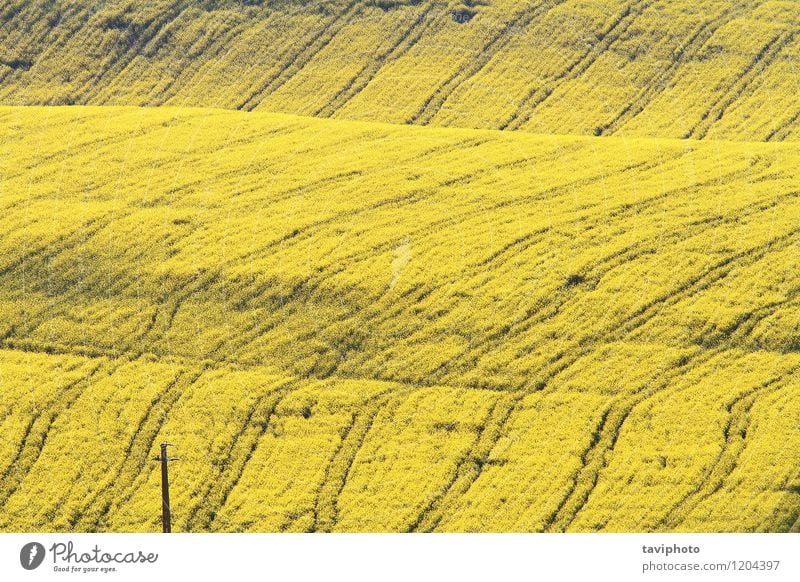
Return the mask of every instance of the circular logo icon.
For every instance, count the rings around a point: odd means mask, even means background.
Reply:
[[[27,570],[33,570],[39,567],[42,563],[45,557],[45,549],[43,545],[37,542],[32,542],[24,545],[20,553],[20,562],[23,568]]]

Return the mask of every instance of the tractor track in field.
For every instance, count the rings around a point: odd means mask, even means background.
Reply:
[[[330,273],[325,273],[316,278],[310,278],[302,282],[300,286],[305,288],[304,295],[309,296],[320,286],[324,279],[330,275]],[[394,243],[390,242],[346,257],[346,261],[358,260],[391,247]],[[444,182],[446,184],[451,184],[457,182],[462,183],[465,181],[475,179],[481,175],[485,174],[487,170],[481,170],[478,174],[474,174],[460,177],[456,180],[451,179]],[[254,336],[251,332],[245,332],[252,337],[249,341],[238,341],[234,350],[240,350],[247,347],[247,343],[258,336],[258,330]],[[294,238],[300,233],[296,230],[285,237],[277,241],[273,241],[269,246],[275,246],[276,242],[281,244]],[[269,330],[274,324],[274,322],[267,322],[261,326],[261,330]],[[334,218],[323,219],[325,223],[336,223],[341,217],[332,217]],[[521,160],[516,160],[500,164],[503,166],[520,164]],[[370,209],[356,209],[355,212],[362,212]],[[430,195],[435,195],[435,191],[431,191]],[[291,294],[296,295],[297,289]]]
[[[391,247],[395,243],[391,241],[382,245],[346,257],[347,262],[368,256]],[[455,183],[462,183],[476,179],[490,171],[492,168],[487,169],[482,169],[474,173],[465,175],[455,179],[450,179],[442,183],[451,185]],[[319,276],[316,280],[312,278],[305,281],[301,284],[307,289],[306,295],[309,295],[331,274],[327,272]],[[277,244],[282,244],[296,237],[300,234],[300,229],[297,229],[283,238],[268,244],[273,247]],[[502,163],[499,167],[512,167],[529,160],[525,158]],[[341,215],[330,218],[327,218],[322,221],[318,221],[317,226],[321,223],[335,223],[342,219]],[[365,212],[374,208],[374,205],[366,209],[362,208],[347,212],[348,214]],[[267,322],[261,328],[267,330],[271,328],[273,324],[272,322]],[[438,191],[438,187],[434,187],[427,195],[429,196],[434,195]],[[239,342],[240,346],[234,349],[240,350],[245,348],[247,344]],[[422,231],[429,231],[433,228],[429,226],[420,230]],[[256,256],[264,249],[250,253]],[[420,232],[416,232],[412,234],[415,236]],[[386,381],[393,381],[390,377]],[[452,217],[448,221],[453,222]],[[315,226],[311,224],[308,228]],[[607,175],[604,172],[602,176]],[[380,203],[384,205],[385,201]]]
[[[757,262],[769,251],[772,243],[780,243],[784,246],[778,248],[787,248],[798,229],[794,229],[788,233],[770,240],[763,244],[741,252],[724,259],[705,271],[683,283],[679,290],[692,292],[699,285],[707,285],[704,279],[715,271],[720,271],[712,283],[727,275],[735,266]],[[593,263],[592,270],[602,266],[615,266],[632,261],[637,255],[632,253],[642,250],[644,240],[615,252]],[[662,295],[639,308],[636,314],[638,321],[634,323],[626,333],[630,332],[644,324],[652,315],[654,308],[662,309],[668,302],[672,303],[682,299],[671,293],[666,295]],[[709,220],[696,221],[690,225],[696,231],[700,232],[707,229],[710,222],[727,222],[723,217],[710,217]],[[749,206],[751,212],[746,214],[755,214],[761,211],[763,202]],[[678,240],[683,237],[684,231],[673,236]],[[798,193],[792,192],[783,197],[797,197]],[[602,276],[602,273],[593,277],[587,275],[587,279],[596,279]],[[599,334],[610,333],[611,330],[598,332]],[[752,252],[758,255],[755,259],[751,256]],[[727,221],[737,221],[734,217]],[[541,319],[534,323],[541,323]],[[766,206],[772,207],[771,203]]]
[[[501,169],[518,166],[530,162],[530,158],[527,157],[486,167],[454,178],[450,178],[441,183],[434,186],[414,189],[407,192],[372,202],[366,205],[333,214],[298,227],[291,232],[243,255],[238,256],[236,260],[245,261],[258,256],[292,239],[306,239],[322,227],[356,218],[360,215],[387,207],[394,207],[415,204],[435,197],[441,188],[465,183],[476,180],[485,175]]]
[[[279,162],[259,167],[258,172],[253,172],[250,167],[255,160],[243,167],[239,167],[211,175],[206,175],[202,178],[188,181],[167,189],[159,200],[165,200],[165,196],[174,197],[179,194],[186,193],[193,195],[192,189],[217,181],[221,183],[228,178],[238,178],[237,183],[241,184],[246,178],[250,182],[258,180],[275,180],[275,175],[270,172],[285,168],[286,162]],[[294,127],[284,127],[268,132],[264,135],[236,141],[226,144],[225,148],[239,145],[247,145],[255,142],[258,138],[284,135],[298,129]],[[276,199],[268,197],[260,201],[272,204],[282,202],[289,199],[295,194],[304,192],[309,185],[301,185],[270,194],[282,195]],[[331,143],[314,150],[294,152],[298,155],[302,155],[313,151],[317,153],[326,150],[340,148],[351,141],[350,139]],[[258,185],[244,190],[236,190],[232,192],[231,197],[233,199],[261,190],[268,190],[268,185],[264,183],[258,183]],[[357,175],[364,170],[351,170],[351,175]]]
[[[132,340],[131,345],[138,344],[142,347],[137,354],[140,358],[146,351],[144,347],[146,343],[151,343],[155,340],[154,335],[160,331],[163,336],[169,331],[169,327],[160,322],[164,321],[171,322],[174,318],[182,303],[186,300],[195,292],[194,283],[201,286],[206,284],[214,278],[208,274],[208,270],[197,272],[189,277],[178,280],[169,290],[165,290],[162,294],[163,300],[154,304],[155,309],[143,331],[139,334],[138,338]],[[148,344],[148,348],[153,347]]]
[[[318,223],[306,226],[307,229],[312,229],[322,225],[334,222],[342,219],[342,217],[338,215],[335,216]],[[145,337],[152,331],[156,323],[156,318],[159,317],[160,309],[151,321],[142,337]],[[300,233],[295,231],[286,236],[270,244],[270,247],[274,247],[275,244],[280,244]],[[470,176],[463,176],[453,181],[454,182],[473,179],[486,171],[477,173]],[[176,302],[170,312],[169,322],[173,318],[177,310],[180,306],[180,302]],[[365,209],[356,209],[356,212],[362,212],[372,209],[376,206],[374,205]],[[526,160],[518,160],[510,164],[522,163]],[[254,251],[253,255],[257,254],[260,251]],[[242,259],[246,260],[249,255],[247,255]],[[445,182],[444,184],[453,183],[451,182]],[[114,220],[120,217],[113,217]],[[87,236],[84,232],[84,237],[88,237]],[[53,250],[51,246],[49,250]]]
[[[606,171],[595,175],[548,188],[533,195],[526,197],[525,201],[541,200],[563,192],[567,192],[577,186],[586,186],[601,180],[609,175]],[[459,223],[474,216],[475,212],[472,210],[468,212],[454,214],[445,219],[435,221],[407,234],[408,238],[413,239]],[[384,252],[397,246],[397,240],[392,240],[372,247],[368,250],[348,255],[343,259],[348,262],[363,260],[376,253]],[[627,167],[622,171],[643,167],[645,164],[635,164]],[[523,163],[519,160],[508,162],[504,166],[514,166]],[[490,207],[491,210],[508,205],[501,203]],[[510,202],[515,205],[522,202],[515,200]],[[475,269],[481,265],[471,265],[471,268]],[[469,178],[474,179],[474,176]]]
[[[41,20],[47,17],[47,11],[45,7],[37,7],[32,2],[20,5],[6,4],[2,5],[7,11],[0,15],[0,19],[4,22],[9,22],[14,16],[31,17],[33,21]],[[47,50],[48,44],[41,42],[42,39],[52,35],[52,30],[46,29],[33,38],[34,30],[29,30],[27,37],[28,42],[26,48],[35,47],[40,50],[35,54],[30,55],[31,59],[38,57]],[[10,26],[0,27],[0,42],[4,42],[10,40],[13,35],[18,39],[22,36],[21,31]],[[78,8],[75,10],[79,15],[89,10]],[[20,40],[11,40],[14,44],[23,44]],[[28,15],[22,14],[29,9],[32,14]]]
[[[192,498],[201,500],[189,511],[186,522],[186,531],[211,531],[230,495],[240,481],[253,455],[270,427],[270,423],[279,405],[297,386],[297,380],[280,381],[255,401],[248,411],[243,423],[232,437],[229,445],[215,468],[215,475],[201,485],[202,489],[193,493]]]
[[[482,211],[487,212],[509,206],[514,206],[529,202],[539,201],[559,194],[568,192],[576,187],[587,186],[598,182],[610,176],[610,172],[603,172],[587,177],[581,178],[547,188],[534,194],[502,203],[491,205]],[[432,222],[419,229],[409,232],[406,236],[412,239],[458,224],[464,220],[475,216],[475,209],[467,212],[456,213],[446,218]],[[381,252],[392,249],[398,244],[395,240],[377,245],[366,251],[346,257],[347,260],[361,260],[376,252]],[[528,162],[540,161],[533,158],[524,158],[493,166],[490,170],[501,170],[520,166]],[[436,193],[439,188],[466,183],[480,178],[484,171],[479,175],[466,175],[463,180],[448,181],[433,187]],[[621,171],[645,168],[645,163],[629,165]],[[411,201],[415,204],[423,199]]]
[[[543,16],[556,7],[563,4],[566,0],[545,0],[539,4],[532,6],[528,5],[523,9],[514,14],[483,46],[474,58],[470,59],[464,67],[457,68],[455,72],[436,88],[434,92],[426,99],[418,110],[411,116],[408,123],[426,125],[430,123],[453,94],[468,81],[473,78],[491,62],[494,57],[514,40],[515,36],[511,31],[526,29],[537,19]]]
[[[475,440],[468,450],[457,462],[451,479],[421,510],[413,522],[407,526],[405,532],[434,532],[453,504],[460,500],[482,473],[484,466],[491,463],[490,454],[492,449],[502,435],[487,430],[487,426],[496,431],[504,427],[520,399],[521,395],[507,395],[497,399],[490,408]]]
[[[678,194],[683,194],[700,191],[705,187],[724,184],[717,178],[669,190],[657,195],[621,205],[608,213],[608,218],[628,218],[650,209],[658,203]],[[736,217],[713,216],[705,217],[689,223],[681,233],[673,233],[670,239],[688,238],[687,233],[691,236],[704,230],[716,223],[737,222],[743,216],[756,215],[777,206],[778,202],[761,200],[740,209]],[[547,227],[515,239],[479,263],[478,266],[487,266],[513,251],[519,253],[528,250],[537,242],[542,242],[540,237],[556,227]],[[644,246],[653,239],[644,239],[593,264],[588,268],[593,269],[615,258],[621,253],[629,253]],[[580,217],[558,225],[558,227],[569,227],[586,223],[589,225],[581,232],[590,232],[598,227],[597,223],[592,223],[589,217]],[[732,179],[750,173],[750,168],[727,173],[722,179]],[[789,192],[779,196],[780,200],[799,197],[800,192]],[[625,261],[636,257],[631,255]]]
[[[584,456],[585,463],[584,466],[590,468],[585,470],[592,474],[594,478],[589,480],[592,484],[596,483],[599,473],[594,471],[593,459],[605,458],[607,452],[613,452],[613,446],[616,439],[616,435],[627,417],[623,410],[618,414],[613,410],[609,410],[605,415],[599,429],[601,435],[593,445]],[[456,499],[460,495],[462,490],[467,491],[471,485],[470,480],[476,480],[479,475],[473,477],[470,475],[476,471],[464,464],[463,471],[460,468],[453,484],[448,490],[458,492],[449,497],[443,496],[443,500],[429,508],[426,513],[420,518],[418,526],[421,529],[435,529],[441,518],[435,516],[439,512],[439,508],[447,507],[449,499]],[[570,497],[565,499],[564,504],[560,507],[573,507],[577,502],[577,509],[571,514],[573,519],[577,513],[591,494],[592,488],[587,492],[581,492],[573,493]],[[502,406],[498,409],[497,416],[497,420],[487,423],[496,427],[501,434],[503,428],[515,409],[514,403],[508,406]],[[467,464],[477,458],[483,459],[487,458],[493,447],[492,439],[487,437],[488,440],[473,449],[480,455],[466,460]],[[564,512],[559,511],[553,518],[553,525],[558,528],[562,523],[566,528],[571,522],[571,518]],[[166,327],[169,329],[174,318],[182,302],[188,295],[177,301],[170,312]],[[604,450],[604,441],[610,441],[611,445],[609,449]],[[319,515],[326,515],[330,512],[326,509],[320,509]],[[332,478],[332,483],[338,482],[338,478]],[[200,285],[199,290],[205,288],[205,285]],[[634,324],[634,329],[642,324]],[[512,164],[519,163],[519,161],[513,161]],[[631,212],[628,208],[624,212]],[[607,438],[602,434],[609,434]],[[325,487],[331,488],[332,484]],[[746,253],[750,254],[752,249]],[[214,283],[212,279],[209,283]],[[647,321],[647,316],[643,319]],[[462,473],[466,476],[461,477]],[[615,419],[619,416],[619,420]]]
[[[173,106],[172,100],[179,101],[182,97],[184,102],[191,98],[191,93],[182,95],[180,94],[184,89],[199,86],[202,82],[212,71],[213,67],[205,68],[201,67],[194,67],[189,76],[185,76],[182,70],[180,76],[174,77],[162,92],[164,96],[156,95],[155,86],[148,95],[148,102],[163,106]],[[224,33],[224,38],[210,44],[209,50],[216,45],[213,55],[209,55],[203,62],[213,62],[217,63],[228,58],[237,47],[234,42],[238,37],[252,31],[248,26],[247,18],[238,24],[234,25]],[[261,21],[258,26],[261,30],[273,24],[273,15],[271,14]],[[220,104],[218,100],[209,106],[232,109],[239,109],[231,105]],[[251,65],[246,74],[252,73],[256,65]]]
[[[627,335],[651,319],[668,305],[673,305],[685,297],[690,296],[727,276],[733,268],[751,265],[763,259],[768,253],[788,248],[792,242],[800,233],[800,226],[743,251],[737,252],[717,262],[707,270],[684,281],[680,286],[669,293],[649,302],[640,308],[625,322],[624,326],[620,331]]]
[[[786,140],[794,129],[797,121],[800,120],[800,110],[799,110],[793,114],[785,121],[783,123],[772,130],[765,136],[764,141],[768,142],[781,141]]]
[[[676,377],[690,369],[708,362],[722,350],[699,350],[692,355],[685,357],[680,364],[672,368],[669,375],[652,387],[644,385],[637,390],[612,400],[604,411],[588,445],[581,456],[579,469],[573,474],[567,492],[554,510],[545,520],[545,531],[565,532],[587,503],[597,484],[603,470],[608,466],[623,426],[635,408],[656,394],[668,388]]]
[[[388,49],[375,56],[371,57],[358,73],[353,77],[331,98],[327,104],[317,109],[312,115],[316,117],[331,117],[364,89],[375,77],[380,70],[399,59],[412,47],[418,42],[435,19],[429,18],[435,7],[435,2],[430,2],[414,20],[410,26],[404,31]]]
[[[215,523],[220,519],[220,515],[226,507],[232,492],[236,489],[260,444],[269,431],[271,422],[280,404],[294,389],[297,381],[293,380],[282,386],[277,396],[264,412],[264,418],[258,431],[247,444],[241,463],[236,466],[231,467],[225,487],[221,491],[216,505],[216,509],[206,515],[206,531],[213,530]],[[254,414],[261,411],[254,409]]]
[[[153,20],[140,32],[133,30],[136,36],[132,41],[128,41],[127,46],[120,47],[120,40],[125,37],[121,35],[114,47],[123,49],[113,59],[109,59],[109,64],[93,75],[81,86],[73,89],[72,94],[78,96],[77,100],[82,104],[88,104],[94,97],[93,91],[98,85],[101,79],[109,79],[105,87],[113,87],[116,80],[126,74],[136,61],[137,57],[141,55],[152,41],[157,38],[160,32],[192,7],[190,2],[183,6],[181,2],[176,2],[165,11],[159,13],[159,17]],[[125,32],[131,32],[130,24]]]
[[[794,366],[776,378],[772,378],[764,383],[741,394],[724,406],[728,418],[722,431],[723,441],[719,453],[696,486],[686,493],[664,516],[657,527],[667,527],[673,529],[682,524],[692,511],[722,488],[726,480],[736,468],[740,456],[747,444],[747,435],[750,425],[750,412],[759,398],[784,389],[794,373],[800,370],[800,366]]]
[[[263,247],[245,254],[227,262],[218,268],[197,273],[188,280],[178,282],[169,293],[170,301],[162,304],[154,313],[144,331],[133,343],[143,343],[160,327],[166,326],[165,331],[170,328],[175,317],[182,304],[194,294],[206,288],[219,279],[225,266],[229,266],[251,259],[296,237],[301,233],[300,229],[296,229],[272,241]],[[284,191],[276,203],[304,193],[313,187],[307,184]],[[325,185],[354,177],[355,173],[351,172],[345,174],[321,179],[317,185]],[[325,224],[334,223],[342,218],[338,214],[301,228],[311,230]],[[157,327],[158,319],[166,319],[166,324]],[[354,213],[371,210],[373,206],[366,209],[355,209]],[[478,140],[475,147],[491,140]],[[238,175],[240,171],[231,171],[230,175]],[[439,150],[434,149],[421,155],[429,154]],[[379,206],[390,202],[383,201]],[[178,297],[173,297],[176,293],[180,293]],[[410,159],[416,159],[416,155]],[[0,270],[0,276],[4,275]]]
[[[258,282],[254,280],[246,282],[239,288],[242,292],[231,296],[230,300],[234,311],[261,310],[268,301],[269,303],[271,317],[278,315],[284,308],[291,304],[290,300],[284,301],[282,296],[277,300],[270,298],[265,300],[264,296],[269,294],[272,289],[280,290],[280,281],[276,278],[271,278],[264,282]],[[231,357],[237,350],[247,346],[251,342],[273,328],[276,324],[273,319],[263,323],[255,319],[252,324],[240,331],[237,338],[221,338],[209,352],[214,354],[225,353]],[[294,297],[296,292],[296,287],[286,296]],[[229,360],[225,357],[221,357],[221,363]],[[263,330],[260,334],[258,330]]]
[[[750,339],[748,346],[748,339],[759,324],[775,313],[778,308],[782,307],[788,309],[797,304],[797,300],[800,295],[800,287],[793,287],[784,292],[785,297],[781,300],[770,302],[745,313],[731,324],[721,329],[717,329],[696,339],[697,345],[706,346],[723,345],[728,349],[736,348],[746,351],[760,350],[765,349],[754,339]],[[794,196],[800,196],[800,192],[796,192]],[[781,354],[786,350],[777,350]]]
[[[298,304],[295,299],[310,299],[321,284],[321,280],[316,281],[304,280],[293,287],[284,302],[283,297],[277,307],[272,309],[270,313],[270,318],[263,322],[257,322],[240,333],[237,338],[228,338],[223,340],[215,346],[214,353],[219,353],[223,351],[229,355],[222,358],[221,361],[247,361],[246,351],[256,340],[277,327],[280,323],[276,316],[286,313],[284,317],[288,318],[302,308],[302,303]]]
[[[390,388],[368,398],[352,416],[351,422],[340,442],[326,466],[323,479],[318,488],[312,512],[312,523],[308,532],[332,532],[339,520],[338,500],[346,484],[356,459],[368,436],[378,415],[387,410],[394,412],[403,402],[405,397],[412,392],[413,388],[398,389]],[[393,400],[393,404],[388,408]]]
[[[251,111],[260,105],[263,100],[279,89],[291,79],[336,38],[337,34],[362,10],[358,0],[354,0],[330,22],[314,34],[295,54],[293,58],[286,59],[284,65],[276,72],[258,86],[245,101],[240,104],[236,109]]]
[[[121,364],[98,363],[86,376],[71,383],[58,392],[48,407],[37,414],[27,427],[14,461],[7,467],[0,479],[0,484],[3,488],[0,492],[0,507],[4,507],[7,502],[16,492],[39,459],[47,443],[51,428],[56,421],[69,411],[89,386],[95,376],[102,371],[112,374]],[[32,451],[26,456],[26,450]],[[13,482],[8,483],[13,475]]]
[[[587,49],[581,57],[574,61],[557,75],[546,82],[544,88],[538,86],[531,89],[519,104],[516,109],[501,125],[499,129],[504,130],[516,130],[521,128],[531,119],[535,110],[551,96],[563,83],[571,81],[579,77],[591,67],[601,55],[620,39],[640,14],[650,7],[654,0],[635,0],[624,8],[622,12],[615,17],[614,21],[601,32],[598,41]]]
[[[217,62],[225,49],[230,46],[235,38],[247,30],[248,21],[244,18],[242,21],[229,27],[213,39],[209,40],[202,51],[205,59],[188,58],[188,64],[181,60],[180,75],[174,75],[167,85],[159,89],[154,88],[147,94],[146,102],[156,105],[163,106],[180,91],[185,88],[193,85],[194,78],[198,75],[205,76],[209,70],[202,70],[205,63],[210,62]]]
[[[15,28],[11,26],[0,27],[0,39],[5,47],[10,46],[24,47],[29,63],[33,65],[49,52],[61,49],[69,38],[76,35],[81,31],[83,24],[71,25],[77,19],[80,23],[85,16],[88,20],[90,13],[88,8],[76,7],[73,14],[67,15],[73,17],[60,20],[66,24],[63,28],[59,26],[57,38],[52,39],[54,30],[48,28],[41,31],[36,27]],[[19,5],[6,3],[8,11],[2,18],[4,23],[12,22],[15,17],[19,17],[23,19],[30,18],[29,22],[39,22],[47,20],[49,7],[41,6],[39,10],[33,9],[31,14],[23,15],[25,8],[34,6],[32,2]],[[74,7],[63,7],[62,17]],[[10,86],[2,98],[7,98],[8,94],[14,91]],[[4,76],[0,81],[0,89],[8,78]],[[31,105],[30,100],[26,99],[20,104]],[[22,68],[23,73],[28,71]]]
[[[3,488],[16,467],[20,464],[27,443],[35,438],[33,432],[39,420],[45,411],[49,411],[50,407],[58,402],[62,395],[84,383],[99,370],[102,365],[98,363],[95,367],[86,374],[68,383],[55,393],[54,397],[44,405],[34,411],[23,432],[20,444],[11,460],[0,473],[0,508],[3,504]],[[80,369],[80,364],[77,364],[63,372],[67,373],[75,372]],[[43,438],[47,431],[45,430],[41,436]],[[53,419],[51,418],[48,424],[52,424]]]
[[[357,180],[366,176],[362,170],[350,170],[332,175],[313,180],[301,185],[293,186],[287,189],[272,193],[272,197],[261,200],[256,200],[254,206],[258,209],[263,209],[267,205],[277,205],[305,195],[309,193],[313,193],[318,189],[325,187],[341,187],[349,185],[352,181]],[[233,198],[239,198],[247,196],[251,194],[256,194],[264,188],[263,183],[253,187],[238,191],[230,196]],[[247,203],[244,203],[244,208],[247,208]]]
[[[128,216],[133,212],[129,211],[118,215],[103,215],[84,221],[80,228],[66,234],[58,236],[54,241],[45,242],[35,249],[25,252],[0,268],[0,280],[22,269],[21,280],[25,282],[30,263],[35,261],[41,263],[38,268],[46,268],[49,262],[78,247],[118,220]],[[43,304],[33,318],[29,316],[26,323],[29,333],[42,322],[37,323],[34,317],[41,317],[51,310],[50,304]],[[17,332],[16,326],[12,325],[4,334],[0,335],[0,345],[13,341],[13,337]]]
[[[750,91],[752,86],[759,79],[759,74],[769,67],[775,59],[794,39],[797,34],[793,31],[785,31],[777,34],[767,42],[740,73],[739,77],[732,83],[728,91],[723,92],[705,111],[698,122],[685,134],[683,138],[704,139],[716,122],[722,118],[726,110],[735,102]]]
[[[692,511],[722,488],[725,481],[735,469],[739,458],[746,445],[746,438],[750,423],[750,411],[760,397],[783,389],[800,366],[796,366],[783,373],[780,377],[771,379],[761,385],[743,393],[725,406],[726,413],[728,417],[722,433],[723,443],[718,454],[697,485],[689,491],[665,514],[656,527],[674,529],[681,524]]]
[[[34,251],[27,253],[15,261],[0,270],[0,277],[5,275],[47,251],[52,257],[61,254],[87,240],[115,221],[123,218],[128,215],[104,216],[93,220],[88,224],[100,223],[99,227],[87,232],[86,226],[74,235],[78,240],[70,241],[67,234],[61,238],[60,244],[48,244]],[[182,303],[194,292],[201,290],[214,281],[219,274],[210,272],[204,277],[202,272],[197,274],[188,281],[181,281],[173,288],[170,295],[183,290],[188,286],[195,282],[188,292],[168,302],[170,306],[165,316],[162,309],[157,309],[148,325],[137,341],[142,342],[152,333],[159,318],[166,318],[166,325],[168,329]],[[289,194],[295,194],[304,192],[306,187],[293,188]],[[241,171],[231,172],[231,175],[240,175]],[[323,185],[329,180],[322,180]]]
[[[532,195],[503,202],[489,206],[485,211],[498,209],[546,199],[560,193],[565,193],[577,187],[590,185],[614,174],[610,172],[603,172],[589,177],[581,178],[547,188]],[[412,239],[459,223],[474,216],[475,212],[471,211],[452,215],[447,218],[433,222],[417,230],[410,232],[407,236]],[[389,241],[372,247],[370,250],[347,256],[346,260],[360,260],[375,252],[381,252],[389,250],[397,245],[397,241]],[[683,153],[665,161],[653,164],[645,162],[633,164],[623,168],[621,172],[636,170],[647,171],[669,161],[682,157]],[[495,166],[490,169],[495,170],[518,166],[527,161],[540,161],[542,160],[526,159],[516,160]],[[471,181],[481,176],[467,175],[465,181]],[[442,185],[451,185],[455,182],[448,181]],[[458,183],[464,183],[457,180]]]
[[[701,23],[684,43],[678,47],[674,57],[667,67],[655,75],[649,78],[643,89],[621,110],[608,122],[600,126],[599,135],[611,135],[616,133],[628,122],[640,114],[651,103],[666,90],[669,80],[673,79],[687,59],[691,58],[698,54],[715,33],[753,7],[742,4],[737,4],[721,12],[717,18]]]
[[[722,176],[680,187],[666,190],[658,194],[627,203],[621,204],[610,209],[606,215],[607,219],[628,218],[649,209],[657,203],[677,194],[685,193],[708,186],[721,185],[723,180],[728,180],[745,175],[750,175],[752,169],[746,169],[729,172]],[[486,267],[513,251],[518,253],[530,248],[532,243],[540,241],[542,235],[558,227],[563,228],[589,222],[590,226],[584,232],[597,228],[597,223],[591,223],[590,216],[581,216],[555,225],[541,228],[511,241],[479,262],[473,263],[474,267]],[[649,164],[635,169],[639,174],[653,170],[680,159],[692,152],[686,151],[681,155],[672,157],[657,164]],[[548,192],[548,196],[568,192],[575,187],[572,183],[552,189]],[[604,179],[599,177],[596,181],[578,185],[586,186]],[[500,209],[499,205],[491,208],[491,210]]]

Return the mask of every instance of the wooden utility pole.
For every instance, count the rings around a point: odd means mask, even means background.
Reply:
[[[162,491],[162,523],[163,533],[171,533],[171,519],[170,498],[169,487],[168,462],[178,460],[178,457],[167,457],[167,448],[174,445],[170,443],[162,443],[160,446],[161,452],[160,456],[153,459],[161,462]]]

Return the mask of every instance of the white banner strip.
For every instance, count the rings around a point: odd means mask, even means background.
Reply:
[[[210,579],[364,581],[467,581],[606,580],[701,580],[800,581],[800,536],[789,534],[175,534],[1,534],[0,539],[0,580],[101,580],[118,581]]]

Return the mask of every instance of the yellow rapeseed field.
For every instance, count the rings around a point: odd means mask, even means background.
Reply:
[[[172,441],[181,460],[171,465],[174,531],[787,531],[800,529],[800,316],[800,143],[754,143],[786,120],[761,107],[757,91],[779,91],[780,57],[796,40],[767,17],[778,10],[793,14],[793,2],[753,3],[745,8],[717,2],[720,18],[696,33],[709,56],[684,65],[671,90],[686,93],[737,50],[746,66],[745,43],[766,45],[749,95],[729,102],[725,88],[716,99],[684,100],[686,116],[666,117],[656,106],[666,94],[648,96],[650,105],[608,124],[618,138],[434,127],[440,125],[499,126],[510,109],[520,109],[511,126],[538,131],[587,133],[616,114],[583,101],[569,115],[556,113],[557,97],[586,88],[577,68],[529,115],[539,96],[470,109],[456,104],[510,76],[493,65],[456,84],[443,102],[417,117],[423,127],[263,112],[293,102],[330,117],[380,117],[381,102],[393,103],[401,120],[421,104],[414,90],[403,103],[390,81],[353,85],[354,96],[298,100],[312,74],[261,69],[261,85],[286,80],[245,103],[251,111],[181,108],[0,106],[0,531],[154,531],[160,527],[157,443]],[[163,6],[152,12],[101,12],[109,34],[124,34],[120,21],[141,18],[137,32],[150,38],[128,62],[110,57],[97,82],[74,75],[62,85],[84,102],[189,103],[206,90],[199,78],[217,79],[206,104],[230,106],[241,88],[218,82],[223,73],[243,84],[256,82],[216,60],[195,62],[221,38],[242,38],[256,53],[270,30],[236,20],[244,8],[230,7],[217,27],[191,28],[196,19],[216,17],[195,7],[168,13],[180,25],[155,27]],[[351,26],[387,28],[387,24],[343,16],[324,3],[316,14],[299,9],[294,24],[320,31],[319,19],[333,19],[317,39],[334,52],[338,36],[368,41]],[[52,51],[4,75],[9,79],[86,69],[72,41],[92,32],[81,28],[63,37],[63,62]],[[172,88],[153,85],[164,71],[135,72],[142,55],[195,45]],[[659,5],[634,3],[618,24],[588,7],[582,15],[631,36]],[[49,101],[38,82],[0,83],[0,102]],[[613,45],[581,69],[647,66]],[[389,9],[357,3],[346,13],[371,11],[386,19],[438,8],[424,3]],[[530,5],[554,18],[578,16],[578,2]],[[465,44],[487,34],[476,17],[458,25]],[[359,61],[337,70],[343,76],[377,74]],[[426,82],[453,65],[431,60]],[[37,3],[11,3],[3,11],[35,12]],[[678,44],[683,20],[660,32]],[[81,7],[64,4],[63,23],[80,17]],[[97,36],[98,53],[84,56],[100,67],[105,37]],[[575,54],[541,60],[555,71]],[[630,90],[598,70],[597,81]],[[510,10],[518,3],[498,2],[491,10]],[[316,47],[311,61],[325,59],[325,47]],[[15,42],[13,29],[3,29],[3,42]],[[651,134],[708,139],[640,138]],[[753,30],[737,36],[743,17]],[[707,44],[724,30],[725,44]],[[512,52],[513,38],[497,50]],[[422,34],[440,34],[432,23]]]
[[[800,53],[800,5],[794,0],[392,0],[206,0],[5,0],[0,7],[0,103],[7,105],[171,105],[285,112],[310,116],[438,126],[507,129],[563,134],[709,138],[757,141],[797,140],[800,136],[798,57]]]

